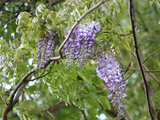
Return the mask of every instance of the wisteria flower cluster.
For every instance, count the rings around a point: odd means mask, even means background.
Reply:
[[[109,93],[108,98],[113,100],[111,102],[115,105],[117,105],[119,109],[123,108],[123,106],[122,102],[127,95],[124,93],[126,86],[126,84],[123,78],[123,76],[121,72],[121,70],[119,66],[118,62],[116,62],[113,56],[106,54],[102,54],[99,59],[98,62],[99,66],[96,69],[96,71],[99,77],[103,80],[104,80],[107,87],[109,91]]]
[[[84,62],[88,60],[88,58],[93,56],[94,51],[93,46],[94,48],[95,42],[96,34],[100,32],[101,31],[100,26],[101,25],[97,22],[91,21],[93,22],[81,24],[74,29],[74,31],[73,31],[71,36],[67,42],[64,47],[65,54],[67,59],[71,62],[71,61],[76,60],[76,62],[79,66],[83,65]],[[68,33],[67,31],[66,36]]]
[[[38,62],[38,66],[43,66],[47,59],[54,54],[54,50],[56,45],[55,40],[57,33],[57,32],[55,29],[52,33],[52,31],[49,32],[39,40],[39,42],[37,50],[37,56],[36,58]]]

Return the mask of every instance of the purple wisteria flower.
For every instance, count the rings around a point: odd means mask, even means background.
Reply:
[[[39,42],[37,50],[37,55],[36,59],[38,63],[38,66],[44,66],[42,65],[47,62],[45,61],[51,56],[54,54],[54,49],[56,44],[55,43],[55,38],[57,34],[57,32],[55,29],[53,33],[52,31],[49,32],[39,40]]]
[[[97,74],[101,79],[105,81],[106,87],[108,88],[109,92],[108,98],[113,100],[110,101],[114,104],[112,105],[117,105],[119,110],[121,110],[123,107],[122,101],[123,101],[125,97],[126,97],[128,96],[124,93],[126,86],[126,84],[123,78],[123,76],[121,72],[121,70],[119,66],[118,62],[116,62],[113,56],[106,54],[104,55],[102,54],[99,59],[98,62],[99,66],[96,69]]]
[[[95,44],[95,42],[96,34],[100,32],[101,31],[100,26],[101,25],[97,22],[91,21],[93,22],[81,24],[76,27],[72,33],[71,37],[69,39],[66,43],[64,47],[64,50],[67,60],[70,60],[67,62],[70,62],[74,60],[76,60],[76,63],[80,66],[82,66],[84,62],[88,60],[88,58],[93,56],[93,47]],[[66,34],[67,36],[68,32],[66,29]]]

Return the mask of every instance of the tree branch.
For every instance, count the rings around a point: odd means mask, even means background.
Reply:
[[[52,120],[56,119],[55,118],[55,117],[51,112],[47,111],[47,112],[51,117],[52,115]]]
[[[56,0],[50,4],[52,5],[50,6],[53,6],[65,0]]]
[[[84,110],[79,109],[83,115],[84,119],[84,120],[88,120],[86,115],[84,111]]]
[[[143,62],[144,63],[152,56],[160,51],[160,48],[156,50],[149,55]]]
[[[66,107],[65,102],[63,101],[59,101],[61,102],[56,102],[58,103],[54,104],[51,106],[41,111],[41,112],[45,112],[49,111],[50,112],[54,112],[62,108]]]
[[[54,62],[50,68],[49,72],[45,73],[45,71],[42,74],[40,74],[41,75],[35,78],[27,81],[33,81],[41,78],[49,74],[51,71],[55,62],[54,60]],[[45,73],[45,74],[44,74]]]
[[[159,86],[160,84],[160,82],[155,75],[150,72],[148,73],[158,84]],[[148,69],[143,63],[143,68],[148,71]]]
[[[150,72],[147,73],[158,83],[159,86],[160,84],[160,82],[155,75]],[[147,71],[149,71],[147,67],[146,68],[145,64],[142,64],[143,68]],[[134,57],[136,58],[136,55],[132,52],[131,52]]]
[[[130,50],[129,55],[129,62],[128,67],[127,65],[125,72],[124,70],[124,74],[126,74],[130,68],[132,63],[131,52]]]
[[[4,1],[9,2],[27,2],[28,4],[28,1],[26,0],[1,0],[1,2],[6,2]]]
[[[147,81],[145,76],[144,73],[142,66],[142,65],[139,54],[138,49],[137,41],[135,29],[135,25],[134,21],[135,23],[134,18],[134,8],[133,1],[131,0],[129,0],[129,10],[130,18],[132,29],[133,35],[133,39],[135,50],[136,55],[138,64],[139,64],[139,66],[143,80],[145,91],[146,98],[148,107],[148,109],[151,120],[154,120],[151,109],[150,100],[149,94],[149,90],[147,85]]]
[[[0,12],[2,10],[6,2],[10,0],[3,0],[1,1],[2,3],[0,5]]]
[[[84,111],[84,110],[81,109],[77,106],[73,104],[72,105],[79,110],[82,114],[84,118],[84,120],[88,120],[86,115]]]
[[[97,101],[97,102],[101,108],[103,110],[109,115],[113,118],[116,118],[118,116],[118,112],[111,109],[112,110],[105,110],[100,102]],[[121,120],[125,120],[124,116],[122,119],[121,117]],[[112,108],[113,108],[113,107],[112,106]]]
[[[144,70],[144,72],[160,72],[160,70]],[[139,69],[135,68],[129,68],[129,70],[136,71],[141,71]]]
[[[16,16],[14,16],[16,17],[12,19],[8,21],[7,21],[1,25],[0,24],[0,28],[3,27],[3,26],[8,24],[8,25],[15,21],[16,20],[18,15]],[[33,10],[31,11],[29,12],[32,13],[35,11]],[[2,29],[1,33],[3,31]],[[27,9],[27,11],[28,11],[28,10]]]
[[[123,37],[132,35],[132,31],[131,31],[128,33],[124,34],[120,34],[113,31],[105,31],[102,33],[108,33],[115,34],[115,35]]]
[[[9,111],[11,111],[14,106],[18,101],[13,101],[15,95],[21,86],[25,85],[23,84],[30,82],[26,79],[29,77],[34,73],[35,73],[41,69],[45,68],[46,67],[51,63],[49,62],[55,61],[60,59],[60,57],[52,57],[52,58],[47,61],[48,62],[44,65],[45,66],[40,68],[38,67],[33,69],[26,74],[20,81],[14,89],[12,93],[11,94],[9,102],[3,111],[3,115],[2,116],[3,120],[7,120],[7,115]]]
[[[32,4],[32,2],[29,2],[25,0],[1,0],[2,4],[1,2],[0,9],[1,12],[1,8],[2,10],[6,2],[26,2],[30,4]],[[0,24],[0,28],[7,24],[9,24],[13,22],[17,19],[17,16],[11,20],[7,21],[1,25]],[[55,5],[65,0],[56,0],[52,3],[50,3],[52,4],[47,7],[50,8],[50,7]],[[35,11],[33,10],[29,13],[33,13]]]
[[[80,17],[74,24],[71,28],[69,33],[66,38],[60,46],[58,50],[61,57],[62,59],[62,52],[61,51],[65,44],[68,40],[70,38],[71,34],[76,26],[78,25],[81,20],[91,12],[97,8],[101,5],[110,0],[102,0],[102,1],[98,3],[94,6],[91,8]]]

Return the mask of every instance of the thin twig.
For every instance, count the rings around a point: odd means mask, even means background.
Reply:
[[[52,116],[52,120],[56,119],[55,118],[55,117],[51,112],[47,111],[48,114]]]
[[[0,104],[7,104],[4,102],[0,102]]]
[[[158,84],[159,86],[160,84],[160,82],[155,75],[150,72],[148,73]],[[142,64],[142,65],[144,69],[144,70],[148,71],[147,65],[146,67],[145,64]],[[134,57],[136,58],[136,55],[132,52],[131,52]]]
[[[132,63],[131,51],[130,49],[129,56],[129,63],[125,71],[124,70],[124,74],[126,74],[130,68]]]
[[[99,7],[101,5],[110,0],[102,0],[102,1],[98,3],[94,6],[91,8],[80,17],[74,24],[71,28],[69,33],[66,38],[60,46],[58,50],[61,57],[62,59],[62,51],[61,51],[65,44],[68,40],[70,38],[71,34],[76,26],[77,26],[82,19],[95,9]]]
[[[129,33],[124,34],[120,34],[115,32],[109,31],[105,31],[102,33],[109,33],[114,34],[120,36],[127,36],[132,35],[132,34],[131,30]]]
[[[159,86],[160,84],[160,80],[158,80],[156,76],[150,72],[148,73],[158,84]],[[146,70],[148,70],[147,65],[146,67],[143,63],[143,68]]]
[[[137,41],[135,29],[135,25],[134,21],[135,23],[134,18],[134,8],[133,1],[131,0],[129,0],[129,10],[130,18],[132,29],[133,35],[133,39],[135,50],[136,55],[138,64],[139,64],[139,66],[143,80],[145,92],[147,104],[148,105],[148,109],[151,120],[154,120],[151,109],[150,100],[149,93],[149,89],[148,89],[146,77],[145,77],[142,65],[139,54],[138,49]]]
[[[2,2],[0,5],[0,12],[2,10],[6,2],[10,0],[5,0],[0,2]]]
[[[125,79],[126,82],[132,75],[135,71],[132,71]]]
[[[143,62],[144,63],[152,56],[160,51],[160,48],[156,50],[149,55]]]
[[[0,24],[0,28],[4,26],[5,25],[10,24],[16,20],[17,18],[17,16],[14,16],[16,17],[11,20],[7,21],[1,25]],[[25,0],[16,0],[18,1],[10,0],[6,0],[5,2],[4,0],[4,4],[6,2],[26,2],[30,4],[32,4],[32,2],[28,2]],[[49,9],[52,5],[53,6],[65,0],[58,0],[54,1],[50,6],[48,6]],[[33,10],[29,13],[32,13],[36,10]],[[0,8],[1,10],[1,6]],[[2,2],[2,4],[3,4],[3,3]]]
[[[58,102],[49,107],[45,109],[40,111],[41,112],[48,112],[46,111],[54,112],[62,108],[66,107],[65,102],[63,101],[59,101],[61,102]]]
[[[138,13],[138,10],[134,9],[136,12],[140,20],[143,27],[145,31],[148,31],[148,29],[144,19],[143,20],[144,16],[143,18],[144,15],[141,15],[139,11]],[[147,13],[146,12],[146,14],[147,14]]]
[[[133,120],[126,109],[125,107],[123,110],[126,116],[127,120]]]
[[[26,78],[27,78],[32,74],[38,70],[39,69],[35,68],[33,69],[27,73],[17,85],[13,91],[10,97],[9,103],[8,104],[5,108],[3,112],[2,118],[4,119],[2,120],[7,120],[7,116],[8,112],[12,109],[15,104],[13,104],[13,99],[15,95],[18,90],[25,82]]]
[[[8,21],[1,25],[0,24],[0,28],[6,25],[7,24],[9,24],[15,21],[16,19],[17,18],[13,18],[13,19]]]
[[[109,115],[114,118],[116,117],[118,113],[115,111],[110,110],[106,110],[104,109],[102,104],[98,101],[97,102],[101,108],[103,110]]]
[[[72,105],[79,110],[82,114],[84,118],[84,120],[88,120],[86,115],[84,111],[84,110],[81,109],[77,106],[73,104]]]
[[[88,120],[86,115],[84,111],[85,110],[80,110],[83,115],[84,119],[87,120]]]
[[[43,77],[49,74],[50,72],[51,74],[51,71],[55,62],[56,61],[54,61],[50,68],[50,70],[46,73],[44,75],[45,70],[42,74],[39,74],[41,75],[33,79],[27,81],[33,81]]]
[[[51,6],[53,6],[65,0],[55,0],[52,4],[51,2]]]
[[[160,70],[144,70],[144,72],[160,72]],[[139,69],[135,68],[129,68],[129,70],[136,71],[141,71]]]
[[[10,2],[27,2],[27,0],[1,0],[1,2],[5,2],[3,1]]]

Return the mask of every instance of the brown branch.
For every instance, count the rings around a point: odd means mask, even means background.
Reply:
[[[46,0],[47,4],[48,2],[47,8],[50,8],[52,3],[52,1],[50,0]]]
[[[10,0],[3,0],[1,1],[2,3],[0,5],[0,12],[2,10],[6,2]]]
[[[109,33],[114,34],[119,36],[123,36],[123,37],[131,35],[132,34],[131,30],[129,33],[124,34],[120,34],[115,32],[109,31],[105,31],[102,33]]]
[[[56,0],[50,4],[52,5],[50,6],[53,6],[65,0]]]
[[[126,109],[125,107],[123,110],[125,115],[128,120],[133,120]]]
[[[151,82],[147,81],[147,83],[149,90],[149,94],[151,99],[154,97],[153,86]],[[151,103],[151,109],[155,120],[156,120],[156,105],[154,101],[151,101],[150,105]],[[141,84],[142,89],[144,90],[144,84]]]
[[[25,0],[5,0],[7,1],[3,0],[0,0],[3,2],[4,1],[4,3],[9,2],[27,2],[29,4],[34,4],[31,2],[29,2]],[[10,24],[15,21],[18,15],[16,15],[15,18],[12,19],[7,21],[1,25],[0,24],[0,28],[7,24]],[[33,13],[34,11],[33,9],[31,12],[31,9],[26,10],[24,11],[30,11],[30,13]],[[19,6],[22,7],[24,6]],[[1,11],[1,6],[0,9]],[[9,12],[11,11],[6,11]],[[2,2],[2,4],[3,4],[3,3]],[[4,10],[3,9],[3,11],[4,11]],[[21,11],[20,10],[20,12],[21,12]],[[18,14],[19,14],[19,13],[18,12]]]
[[[134,9],[138,16],[145,31],[148,31],[148,29],[144,19],[143,18],[144,15],[141,15],[139,11],[138,13],[138,10]],[[146,14],[147,14],[147,13],[146,12]]]
[[[135,71],[133,71],[127,76],[129,77],[124,78],[126,82],[128,80]]]
[[[79,110],[82,114],[84,118],[84,120],[88,120],[86,115],[84,111],[84,110],[81,109],[77,106],[73,104],[71,105],[73,106]]]
[[[52,120],[56,119],[55,118],[55,117],[51,112],[47,111],[47,112],[52,118]]]
[[[80,110],[83,115],[84,119],[87,120],[88,120],[86,115],[84,111],[85,110]]]
[[[148,73],[158,84],[159,86],[160,84],[160,82],[155,75],[150,72]],[[143,63],[143,67],[145,70],[149,70],[148,69]]]
[[[109,109],[105,110],[102,105],[98,100],[97,102],[103,111],[104,111],[113,118],[116,118],[118,116],[118,112],[114,110],[110,109],[112,110],[107,110]],[[124,116],[123,118],[119,119],[121,120],[125,120]],[[113,107],[112,106],[112,108],[113,108]]]
[[[141,61],[138,50],[137,40],[136,36],[134,18],[134,5],[132,0],[129,0],[129,10],[130,18],[132,29],[133,35],[133,39],[135,50],[136,55],[138,64],[139,64],[139,66],[143,80],[145,91],[146,99],[148,107],[148,109],[151,120],[154,120],[154,118],[152,114],[150,102],[151,102],[149,95],[149,90],[147,85],[147,81],[145,76],[144,73]]]
[[[160,72],[160,70],[144,70],[144,72]],[[136,71],[141,71],[139,69],[135,68],[129,68],[129,70]]]
[[[17,102],[19,101],[13,102],[13,99],[16,93],[21,86],[22,85],[25,83],[27,78],[32,74],[38,70],[39,69],[35,68],[33,69],[27,73],[17,85],[13,91],[10,98],[9,102],[3,111],[3,115],[2,116],[3,120],[7,120],[7,115],[10,110],[12,110],[12,109],[16,103]]]
[[[3,31],[8,28],[8,26],[10,24],[16,20],[16,18],[14,18],[12,20],[10,20],[1,25],[0,25],[0,28],[3,27],[4,25],[7,25],[7,27],[6,28],[4,28],[1,30],[1,34]],[[7,25],[8,24],[8,25]]]
[[[91,8],[80,17],[74,24],[71,28],[69,33],[66,38],[60,46],[58,50],[59,52],[60,57],[61,55],[61,59],[63,57],[62,54],[62,52],[61,51],[65,44],[68,40],[70,38],[71,34],[76,26],[77,26],[82,19],[90,13],[101,5],[110,0],[102,0],[102,1],[98,3],[94,6]]]
[[[7,104],[4,102],[0,102],[0,104]]]
[[[2,3],[0,7],[0,10],[3,9],[1,7],[2,5],[4,6],[6,2],[26,2],[30,4],[32,4],[32,2],[27,2],[26,0],[0,0],[2,1]],[[4,24],[0,25],[0,28],[7,24],[11,24],[13,22],[17,19],[17,16],[11,20],[5,22]],[[48,6],[49,9],[52,5],[53,6],[65,0],[58,0],[54,1],[51,5]],[[34,10],[30,12],[31,13],[35,12],[34,11]],[[4,5],[3,2],[3,1],[4,1]],[[27,11],[28,11],[28,10],[27,9]]]
[[[20,81],[14,89],[10,97],[9,103],[8,103],[3,111],[3,115],[2,116],[3,120],[7,120],[7,116],[8,112],[12,110],[12,109],[18,101],[16,100],[17,101],[13,101],[15,95],[19,89],[22,85],[27,83],[30,82],[26,79],[29,77],[34,73],[35,73],[41,69],[45,68],[46,67],[50,64],[50,62],[54,61],[59,60],[60,57],[52,57],[51,61],[50,58],[47,63],[46,63],[44,67],[38,68],[38,67],[33,69],[26,74]]]
[[[40,110],[31,106],[18,105],[18,107],[24,108],[30,110],[34,111],[41,115],[42,117],[46,116],[46,112],[47,113],[52,116],[52,119],[55,119],[53,113],[60,110],[61,109],[66,107],[66,105],[64,101],[59,101],[61,102],[58,102],[54,104],[43,110]]]
[[[49,107],[39,112],[45,112],[49,111],[50,112],[54,112],[60,110],[62,108],[66,107],[65,102],[63,101],[61,101],[57,103],[52,105],[52,106]]]
[[[102,105],[98,100],[97,102],[101,108],[103,110],[109,115],[114,118],[118,116],[117,115],[118,113],[114,111],[108,110],[104,110],[103,106]]]
[[[45,73],[45,69],[44,72],[42,74],[40,74],[41,75],[33,79],[27,81],[33,81],[39,79],[49,74],[49,73],[51,73],[51,70],[52,70],[53,66],[54,65],[55,61],[53,63],[52,66],[50,68],[49,72]],[[44,73],[45,73],[45,74]]]
[[[8,24],[8,25],[15,21],[16,20],[18,15],[16,16],[14,16],[16,17],[11,20],[5,22],[4,24],[0,25],[0,28],[3,27],[3,26]],[[29,12],[32,13],[35,11],[33,10],[31,11]],[[3,31],[2,29],[1,33]],[[28,11],[28,10],[27,9],[27,11]]]
[[[9,2],[27,2],[28,4],[28,1],[26,0],[1,0],[1,2],[6,2],[4,1]]]
[[[125,71],[124,72],[125,75],[128,71],[129,70],[130,70],[131,65],[131,61],[129,61],[129,63]]]
[[[147,73],[158,83],[159,86],[160,84],[160,82],[155,75],[150,72]],[[144,65],[146,64],[142,64],[142,65],[144,69],[144,70],[148,71],[148,68]],[[136,55],[132,52],[131,52],[134,57],[136,58]]]
[[[128,67],[127,65],[125,72],[124,70],[124,74],[126,74],[130,68],[132,63],[131,50],[129,53],[129,62]]]
[[[150,54],[143,62],[144,63],[152,56],[160,51],[160,48]]]

